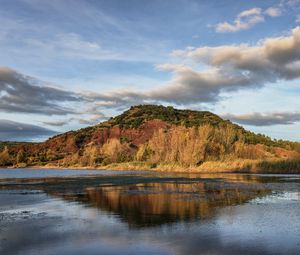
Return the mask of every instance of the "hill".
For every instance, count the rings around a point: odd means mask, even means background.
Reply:
[[[31,145],[35,143],[27,142],[22,142],[6,141],[0,141],[0,151],[4,149],[6,147],[18,147],[24,145]]]
[[[300,157],[300,143],[278,140],[274,140],[264,135],[250,132],[241,127],[210,112],[206,111],[179,110],[174,108],[154,105],[140,105],[132,107],[123,113],[100,124],[55,136],[42,143],[11,143],[2,144],[0,156],[0,165],[7,166],[36,166],[69,167],[111,168],[132,169],[148,169],[190,171],[237,171],[300,172],[300,165],[298,161]]]

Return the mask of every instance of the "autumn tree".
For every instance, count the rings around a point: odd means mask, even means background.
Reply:
[[[7,166],[12,164],[11,158],[9,154],[8,148],[6,146],[3,151],[0,154],[0,166]]]
[[[168,130],[164,129],[161,129],[155,132],[153,136],[150,140],[148,144],[151,152],[150,158],[153,163],[164,162],[174,162],[181,163],[187,165],[195,165],[199,164],[204,161],[207,155],[208,151],[208,146],[213,135],[213,128],[208,125],[202,125],[204,126],[188,128],[181,126],[174,127]]]
[[[99,156],[99,149],[96,145],[85,146],[83,154],[80,159],[80,164],[84,166],[93,166],[97,163],[97,159]]]
[[[108,163],[116,162],[122,162],[129,161],[133,159],[131,150],[127,142],[122,144],[119,139],[114,138],[112,139],[108,139],[106,143],[103,145],[101,150],[102,154],[106,157],[106,160],[104,160]]]
[[[139,161],[147,161],[149,157],[150,153],[150,149],[149,149],[147,144],[143,144],[141,145],[140,145],[136,153],[135,159]]]
[[[17,164],[23,163],[27,163],[25,162],[27,161],[25,152],[23,150],[19,150],[17,154],[16,159]]]

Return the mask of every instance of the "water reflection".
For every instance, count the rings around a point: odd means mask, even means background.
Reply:
[[[36,178],[0,180],[0,254],[12,255],[17,254],[70,254],[74,255],[87,254],[152,254],[174,255],[185,254],[193,255],[202,254],[226,254],[230,255],[245,254],[300,254],[300,214],[299,193],[300,187],[299,176],[290,177],[278,176],[166,174],[159,173],[148,175],[137,173],[130,175],[104,175],[100,177]]]
[[[185,221],[205,220],[215,216],[217,208],[245,203],[249,200],[266,195],[272,192],[264,184],[264,179],[260,176],[238,175],[221,175],[173,174],[163,174],[159,173],[151,175],[109,175],[98,177],[41,178],[34,178],[2,180],[2,189],[16,189],[41,190],[53,196],[60,197],[67,201],[76,201],[88,206],[96,208],[110,213],[118,217],[125,222],[131,227],[145,227],[154,226],[176,222]]]
[[[79,201],[88,205],[117,215],[132,227],[143,227],[152,226],[181,221],[205,220],[214,216],[217,208],[245,203],[251,199],[265,195],[270,192],[262,187],[250,188],[246,185],[239,185],[233,188],[227,183],[194,182],[192,183],[142,183],[124,186],[98,187],[92,187],[86,188],[84,192],[80,194],[63,194],[64,199]]]
[[[41,190],[50,195],[62,198],[67,201],[75,201],[83,204],[115,215],[131,227],[148,227],[185,221],[186,222],[209,219],[215,216],[218,208],[246,203],[251,200],[265,196],[271,193],[271,189],[266,185],[265,176],[235,175],[227,175],[221,174],[217,175],[181,174],[166,174],[159,173],[150,175],[140,175],[136,174],[128,175],[109,175],[86,177],[42,178],[10,179],[1,181],[1,189],[16,189]],[[270,178],[266,180],[278,181],[278,180]]]

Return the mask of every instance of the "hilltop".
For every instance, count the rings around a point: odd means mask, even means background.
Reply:
[[[42,143],[8,143],[0,145],[0,165],[7,166],[35,166],[68,167],[111,168],[130,169],[148,169],[190,171],[240,171],[297,172],[300,168],[300,143],[278,140],[274,140],[264,135],[247,131],[242,127],[222,118],[217,115],[207,111],[180,110],[175,108],[153,105],[140,105],[132,107],[123,113],[100,124],[75,131],[71,131],[53,137]]]

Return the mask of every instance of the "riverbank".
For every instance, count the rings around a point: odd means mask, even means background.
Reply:
[[[129,162],[115,163],[104,165],[83,166],[77,165],[71,165],[67,166],[58,164],[34,165],[29,166],[24,164],[13,166],[7,168],[36,168],[59,169],[77,169],[81,170],[85,169],[89,170],[93,169],[98,170],[129,170],[133,171],[135,170],[168,172],[199,173],[238,173],[281,174],[300,174],[300,160],[296,159],[288,160],[275,160],[271,161],[251,160],[244,160],[240,160],[226,161],[207,161],[198,166],[188,166],[175,163],[163,163],[155,164],[148,162],[143,162],[137,161]]]

